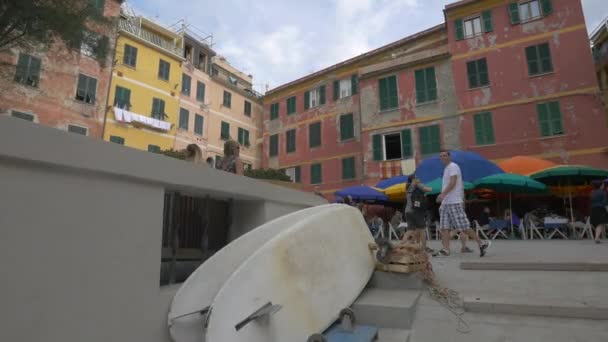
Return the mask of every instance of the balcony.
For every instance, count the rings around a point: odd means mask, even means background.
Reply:
[[[119,30],[123,31],[139,38],[150,44],[151,44],[167,52],[177,56],[183,59],[183,49],[174,41],[165,38],[159,35],[147,30],[141,26],[141,20],[137,19],[119,19]]]

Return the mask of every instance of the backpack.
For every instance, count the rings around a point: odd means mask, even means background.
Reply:
[[[412,208],[415,210],[421,211],[426,210],[427,206],[427,199],[423,191],[416,187],[417,188],[414,188],[411,194],[412,204]]]

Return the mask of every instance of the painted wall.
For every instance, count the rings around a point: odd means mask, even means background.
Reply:
[[[170,302],[179,286],[159,287],[162,230],[163,198],[166,190],[234,201],[231,236],[237,236],[257,225],[292,211],[324,203],[321,199],[313,195],[222,172],[166,157],[59,131],[13,118],[0,118],[0,172],[7,177],[0,177],[0,226],[6,229],[0,243],[1,268],[6,276],[0,284],[0,299],[5,304],[0,309],[0,318],[4,323],[0,335],[1,341],[148,341],[169,342],[166,319]],[[36,145],[23,143],[24,138],[35,141]],[[240,218],[256,218],[249,223]]]
[[[514,25],[510,23],[507,6],[504,2],[490,1],[446,11],[454,77],[462,130],[463,148],[476,151],[489,158],[505,158],[515,155],[531,155],[546,158],[551,158],[560,163],[571,163],[575,155],[578,162],[600,167],[608,167],[608,156],[603,152],[608,146],[604,138],[608,132],[605,111],[600,98],[580,0],[552,1],[553,12],[548,15],[526,23]],[[493,21],[493,32],[462,40],[456,40],[454,20],[469,17],[487,10],[491,10]],[[565,133],[557,136],[541,137],[536,104],[549,101],[559,101]],[[553,72],[537,76],[529,76],[525,48],[547,42],[550,47]],[[474,113],[491,111],[496,143],[488,146],[476,146],[472,122]],[[466,62],[486,57],[488,66],[490,86],[469,90]]]
[[[114,25],[102,26],[89,23],[88,28],[109,38],[109,49],[106,60],[101,62],[96,59],[80,53],[79,49],[69,49],[61,42],[52,45],[48,50],[44,49],[27,52],[31,55],[41,59],[41,69],[39,82],[37,87],[30,87],[13,81],[20,50],[12,49],[0,54],[0,61],[9,64],[0,68],[0,114],[11,115],[12,110],[34,115],[34,122],[66,131],[69,124],[77,125],[88,129],[88,136],[96,138],[102,138],[102,125],[105,109],[107,91],[110,80],[113,50],[115,38],[115,29]],[[75,99],[79,73],[96,78],[97,82],[96,100],[94,104],[86,104]],[[120,7],[119,0],[105,1],[104,15],[109,18],[115,18],[119,15]]]
[[[125,139],[125,145],[131,147],[147,151],[149,145],[157,145],[163,150],[173,148],[175,143],[175,137],[179,116],[179,93],[181,89],[181,58],[120,30],[116,50],[116,63],[113,73],[112,82],[109,93],[109,110],[107,114],[104,140],[108,141],[111,136],[118,136]],[[130,112],[151,117],[153,98],[158,98],[165,101],[165,112],[168,116],[163,121],[171,122],[172,128],[168,131],[160,131],[149,128],[137,127],[130,123],[120,123],[115,120],[113,107],[117,85],[131,90],[131,105]],[[122,63],[126,44],[137,48],[137,59],[135,68]],[[158,77],[160,59],[170,63],[170,73],[168,82]],[[152,27],[146,27],[144,21],[144,27],[152,32]],[[175,33],[172,37],[167,38],[178,39]]]

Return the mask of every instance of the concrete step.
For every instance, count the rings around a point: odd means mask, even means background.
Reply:
[[[476,270],[521,271],[562,271],[595,272],[608,272],[608,263],[598,262],[548,262],[536,261],[524,262],[494,261],[466,261],[460,263],[460,268],[464,270]]]
[[[380,271],[376,270],[373,274],[367,285],[367,288],[374,288],[392,290],[414,289],[418,290],[426,288],[426,286],[421,276],[417,273],[400,273]]]
[[[379,329],[377,342],[410,342],[410,330],[398,329],[393,329],[383,328]]]
[[[494,314],[503,314],[552,317],[584,319],[600,320],[604,320],[608,319],[608,307],[595,305],[593,302],[579,301],[566,298],[526,298],[522,297],[516,298],[503,298],[488,296],[464,296],[464,309],[471,312]]]
[[[393,290],[369,288],[364,290],[352,306],[357,324],[371,325],[380,328],[403,329],[409,329],[413,323],[417,302],[421,294],[421,290]]]

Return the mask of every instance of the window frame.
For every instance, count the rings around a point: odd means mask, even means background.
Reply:
[[[355,137],[354,117],[354,113],[348,113],[340,115],[339,121],[340,137],[340,141],[342,142],[354,139]],[[350,131],[351,135],[346,137],[345,136],[343,131],[345,124],[345,122],[343,121],[346,117],[350,117],[352,130]]]
[[[323,182],[322,163],[315,163],[310,165],[310,183],[311,185],[315,185],[322,184]],[[318,167],[318,182],[316,182],[316,181],[313,176],[314,176],[315,171],[314,168],[315,168]]]
[[[316,121],[318,122],[311,123],[308,125],[309,135],[309,148],[317,148],[321,146],[322,144],[322,125],[321,121]],[[313,126],[318,128],[318,140],[317,144],[313,146],[313,129],[312,131]]]
[[[69,123],[66,127],[66,131],[71,133],[87,136],[89,135],[89,128],[86,126],[79,125],[77,124],[73,124]],[[71,130],[71,128],[82,129],[84,129],[84,134],[81,133],[76,131]]]
[[[386,112],[393,111],[399,109],[399,91],[398,78],[396,74],[388,75],[384,77],[378,78],[378,90],[379,108],[380,112]],[[391,94],[391,90],[390,84],[393,79],[394,81],[394,88],[395,94]],[[385,87],[386,87],[384,96],[383,97],[382,84],[383,79],[386,83]],[[392,103],[395,99],[396,103]],[[385,106],[383,108],[383,102]]]
[[[125,43],[124,46],[123,59],[122,64],[128,67],[133,68],[137,68],[137,64],[138,48],[131,45]],[[128,47],[130,52],[132,53],[127,53]],[[130,64],[131,60],[132,59],[133,59],[132,64]]]
[[[293,129],[288,130],[285,132],[286,146],[285,144],[287,154],[294,153],[297,151],[297,133],[295,128]],[[290,147],[294,147],[291,150]],[[292,143],[289,142],[292,141]]]
[[[555,137],[564,136],[566,132],[564,125],[563,115],[561,111],[561,103],[558,101],[549,101],[547,102],[537,103],[536,107],[537,109],[537,114],[538,124],[540,131],[540,138],[551,138]],[[561,126],[561,130],[556,130],[554,126],[556,120],[553,116],[554,114],[558,114],[559,118],[559,125]],[[545,122],[548,124],[549,132],[547,135],[543,134],[543,122]],[[543,121],[542,118],[541,109],[544,105],[546,109],[547,118]],[[550,110],[553,105],[556,107],[557,113],[556,113]]]
[[[250,101],[244,100],[244,115],[250,117],[251,117],[252,113],[252,103]]]
[[[287,115],[293,115],[297,113],[297,101],[296,96],[292,96],[286,99],[287,111]],[[294,110],[290,112],[290,109],[292,109]],[[289,103],[292,102],[292,104]]]
[[[528,77],[535,77],[554,73],[555,69],[553,63],[550,42],[544,42],[537,44],[524,47],[524,53],[526,61],[528,72]],[[543,63],[541,56],[541,46],[547,45],[548,55],[548,61],[550,64],[550,70],[544,70]],[[535,74],[531,72],[531,64],[528,53],[530,48],[534,48],[535,59],[534,61],[537,65],[538,70]]]
[[[200,114],[196,113],[195,112],[194,121],[194,127],[193,131],[195,135],[203,136],[204,128],[204,116]],[[200,118],[200,132],[198,132],[197,126],[199,126],[198,123],[198,122]]]
[[[110,135],[109,140],[109,142],[124,146],[125,144],[125,138],[120,136]]]
[[[197,80],[196,96],[196,100],[202,103],[205,103],[206,89],[206,84],[202,82]]]
[[[473,124],[475,144],[477,146],[486,146],[493,145],[496,143],[494,126],[493,121],[493,117],[492,112],[485,112],[477,113],[473,115]],[[477,124],[478,118],[481,125],[481,127],[477,128]],[[481,133],[478,137],[478,130]],[[487,131],[488,127],[490,130],[490,132]],[[489,121],[489,128],[488,126],[488,120]],[[480,136],[483,135],[483,137]]]
[[[26,121],[32,122],[36,122],[36,116],[35,114],[23,112],[15,110],[11,110],[11,112],[10,116],[16,118]]]
[[[185,73],[182,73],[182,79],[181,94],[189,96],[191,95],[191,93],[192,77],[189,75]],[[188,80],[188,82],[185,82],[185,80]],[[186,89],[186,85],[187,83],[187,87]]]
[[[342,180],[351,180],[356,179],[356,158],[353,156],[344,158],[341,159],[342,169]],[[347,169],[345,167],[346,164],[352,162],[352,166],[351,170],[352,174],[348,174],[346,173]]]
[[[238,134],[237,140],[239,144],[243,146],[248,147],[250,146],[249,134],[249,130],[245,129],[241,127],[238,127]]]
[[[279,102],[275,103],[272,103],[270,109],[270,121],[275,120],[279,118]]]
[[[231,93],[228,91],[224,90],[223,93],[223,100],[222,105],[227,108],[231,108],[232,93]]]
[[[113,104],[115,108],[116,107],[123,109],[130,110],[131,105],[130,101],[131,93],[131,89],[118,85],[116,85],[114,91],[114,100]],[[126,100],[118,97],[119,92],[119,88],[122,89],[121,94],[123,90],[128,92],[128,99],[127,103],[122,103],[123,100]],[[121,101],[121,103],[117,102]]]
[[[269,136],[269,144],[268,142],[269,148],[269,157],[277,157],[279,154],[279,135],[278,133]]]
[[[186,109],[182,107],[180,107],[179,115],[178,120],[178,129],[184,130],[188,131],[189,127],[189,110]],[[185,120],[182,119],[185,118]]]
[[[36,57],[32,55],[24,53],[20,53],[17,58],[17,62],[15,74],[13,80],[18,83],[29,87],[38,88],[40,82],[40,78],[42,67],[42,62],[41,58]],[[22,58],[27,58],[27,62],[25,66],[21,64]],[[37,61],[37,67],[35,62],[33,68],[32,61]]]
[[[520,1],[517,3],[520,23],[526,23],[540,19],[544,17],[544,14],[542,9],[542,5],[540,0],[527,0],[525,1]],[[528,5],[528,8],[530,14],[531,12],[532,7],[530,6],[529,5],[534,2],[537,4],[538,8],[538,15],[534,17],[530,16],[529,18],[525,19],[524,18],[522,10],[522,6],[524,6]]]
[[[170,78],[170,74],[171,64],[168,62],[164,60],[159,58],[159,62],[158,79],[164,81],[169,82]],[[166,71],[166,79],[164,74]],[[167,66],[165,67],[162,66]]]
[[[223,140],[229,140],[230,138],[230,123],[227,122],[222,120],[221,122],[220,133],[220,139]]]
[[[155,153],[159,153],[163,150],[158,145],[148,144],[147,149],[148,152]]]
[[[416,106],[428,104],[437,102],[439,99],[439,92],[435,65],[423,68],[414,70],[415,82],[415,86]],[[423,85],[420,87],[425,89],[423,91],[425,99],[423,101],[419,101],[419,89],[418,83],[416,75],[417,76],[418,72],[421,72],[423,76]],[[430,86],[428,74],[430,69],[432,69],[434,87],[434,98],[430,100],[430,93],[433,88],[428,87]]]
[[[468,83],[468,89],[472,90],[473,89],[477,89],[491,86],[490,85],[489,74],[488,66],[487,57],[483,57],[478,59],[466,62],[466,66]],[[485,72],[487,84],[481,84],[482,77],[481,77],[483,73],[480,70],[479,65],[481,60],[485,60]],[[471,76],[469,72],[469,65],[474,65],[475,71],[474,75],[477,82],[476,86],[471,84]]]
[[[164,100],[160,98],[153,97],[152,102],[151,117],[158,120],[164,120],[165,116],[166,116],[165,111],[165,106],[166,104]],[[160,112],[156,113],[155,111],[155,107],[160,109]],[[159,103],[158,107],[155,106],[155,103]]]
[[[97,98],[98,82],[97,78],[92,77],[81,73],[79,73],[76,85],[76,91],[75,100],[82,103],[90,105],[95,105]],[[87,81],[86,82],[85,92],[82,99],[79,99],[79,92],[81,89],[80,84],[81,78]],[[87,101],[87,96],[90,96],[90,90],[91,92],[90,85],[92,79],[94,82],[94,89],[93,94],[92,101]]]
[[[429,125],[426,126],[418,127],[418,134],[419,138],[418,140],[420,152],[421,156],[428,156],[439,153],[441,150],[441,129],[440,125],[438,123]],[[430,130],[434,128],[434,127],[438,127],[437,128],[438,135],[437,133],[438,140],[437,143],[438,145],[436,151],[431,151],[429,152],[424,150],[425,145],[422,140],[423,138],[423,131]]]
[[[482,15],[483,14],[480,13],[466,17],[462,19],[463,35],[464,39],[467,39],[479,36],[484,34],[484,28]],[[472,22],[472,30],[473,32],[471,34],[467,35],[467,22]],[[474,20],[478,20],[479,22],[479,32],[475,32]]]

